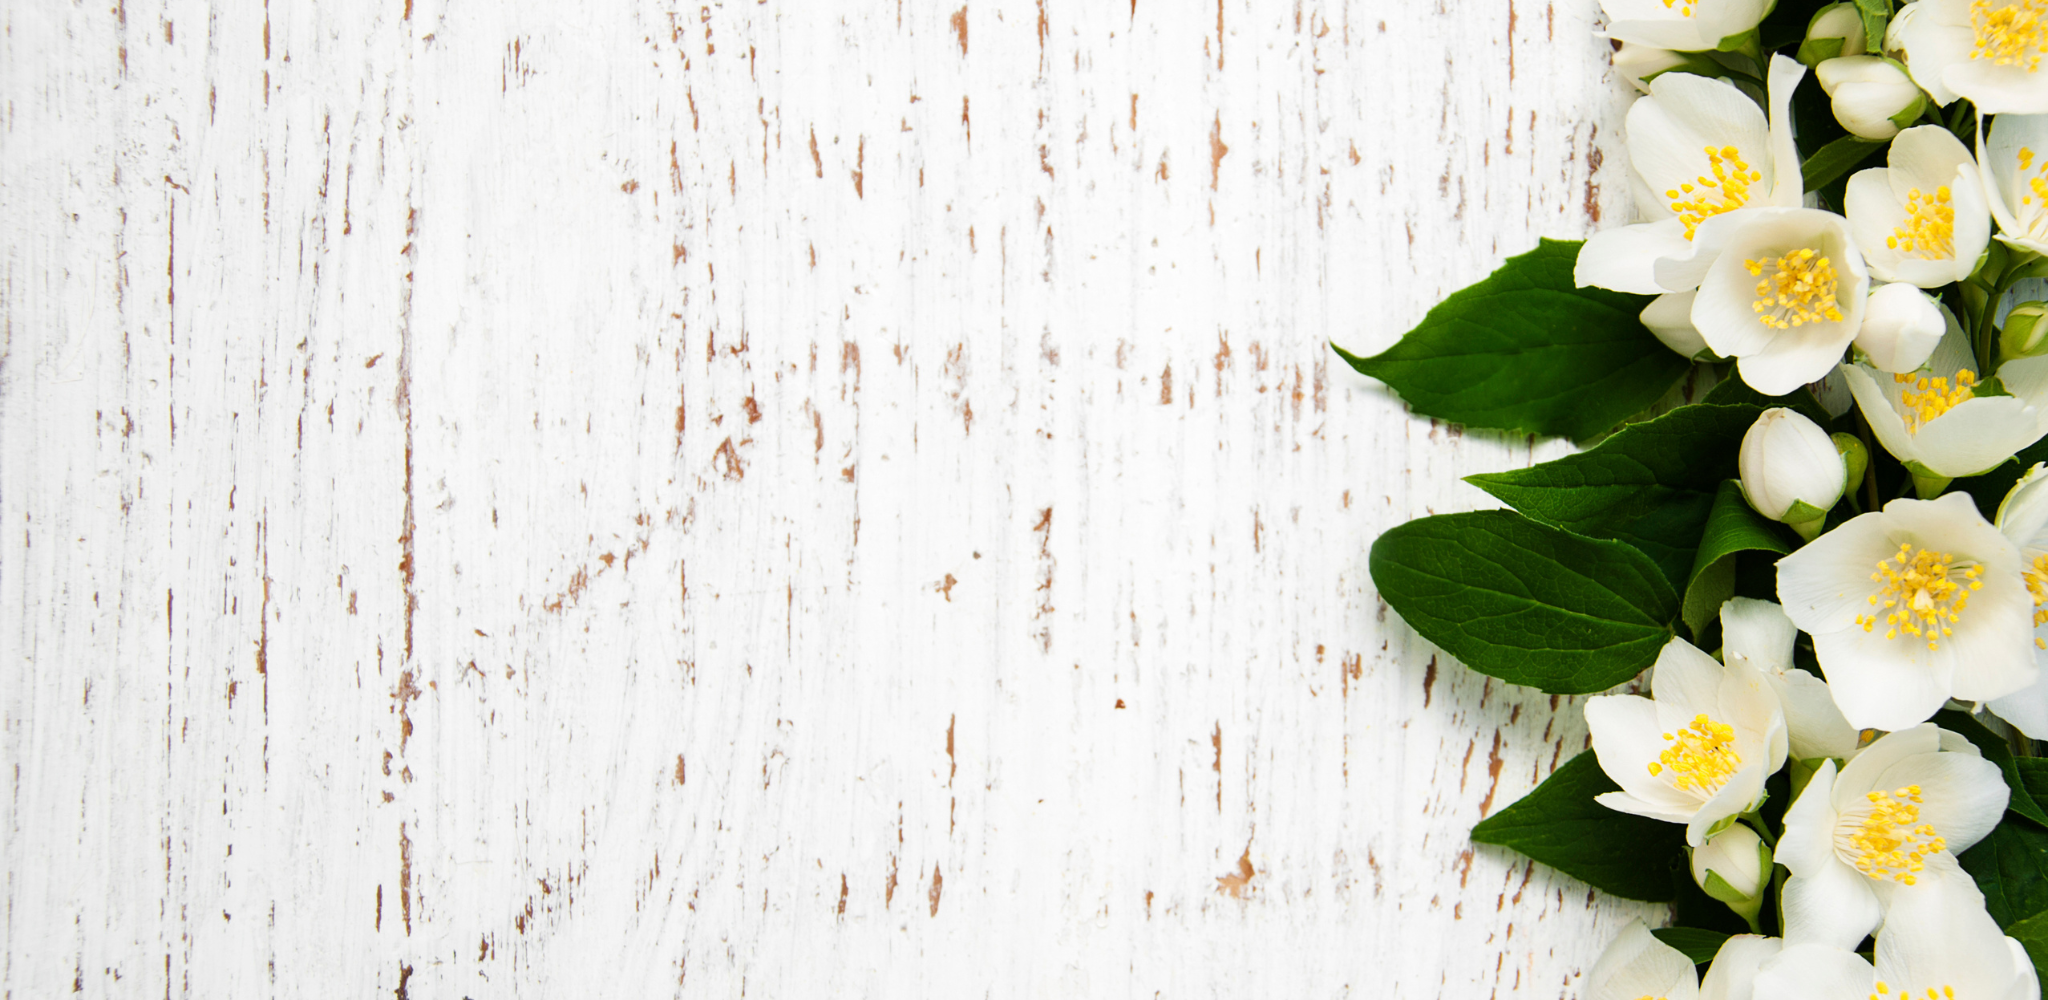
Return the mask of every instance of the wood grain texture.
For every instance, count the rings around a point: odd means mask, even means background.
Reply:
[[[1340,366],[1322,344],[1381,349],[1443,296],[1544,236],[1576,238],[1625,209],[1618,84],[1590,0],[1438,4],[985,0],[950,2],[114,2],[5,4],[0,185],[0,656],[6,774],[1,986],[11,996],[1162,996],[1568,996],[1621,921],[1662,910],[1609,900],[1465,835],[1587,743],[1577,703],[1487,683],[1416,638],[1378,602],[1364,567],[1369,540],[1410,516],[1489,505],[1458,476],[1541,461],[1567,447],[1435,427]]]

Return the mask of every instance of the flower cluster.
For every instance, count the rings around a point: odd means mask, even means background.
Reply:
[[[2048,302],[2027,300],[2048,272],[2048,0],[1602,0],[1619,73],[1640,92],[1625,116],[1635,221],[1512,259],[1491,279],[1451,297],[1389,351],[1346,361],[1401,393],[1415,411],[1465,424],[1576,437],[1588,450],[1544,465],[1469,480],[1513,509],[1427,517],[1388,530],[1373,546],[1371,568],[1382,597],[1419,633],[1480,672],[1555,693],[1606,693],[1648,669],[1648,688],[1585,701],[1591,750],[1474,832],[1623,896],[1677,902],[1678,929],[1627,928],[1587,975],[1585,997],[2040,998],[2034,952],[2048,957],[2048,759],[2048,528]]]

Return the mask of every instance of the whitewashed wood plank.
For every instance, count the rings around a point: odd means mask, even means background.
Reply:
[[[1485,504],[1458,476],[1552,457],[1564,448],[1431,426],[1329,361],[1325,340],[1376,350],[1501,257],[1622,210],[1620,109],[1591,4],[1081,4],[1069,0],[817,6],[762,3],[223,5],[170,2],[6,7],[4,355],[0,355],[0,597],[6,604],[5,984],[20,995],[311,994],[382,989],[417,998],[604,991],[642,995],[1347,994],[1549,996],[1568,993],[1619,920],[1658,915],[1466,841],[1466,831],[1585,744],[1576,704],[1485,683],[1385,616],[1363,567],[1369,539],[1407,517]]]

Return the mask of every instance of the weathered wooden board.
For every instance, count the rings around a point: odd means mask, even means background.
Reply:
[[[1376,351],[1444,295],[1544,236],[1578,237],[1625,208],[1618,85],[1593,4],[1033,0],[929,2],[8,2],[0,173],[0,581],[6,883],[0,985],[10,996],[1148,996],[1555,996],[1569,993],[1620,921],[1660,910],[1612,901],[1464,836],[1586,743],[1577,704],[1486,683],[1417,640],[1375,599],[1363,557],[1375,534],[1413,515],[1487,505],[1459,476],[1556,455],[1565,447],[1433,427],[1332,361],[1325,340]]]

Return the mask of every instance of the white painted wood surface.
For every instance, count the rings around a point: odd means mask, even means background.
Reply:
[[[0,983],[8,996],[1254,996],[1568,996],[1621,920],[1657,916],[1465,838],[1586,742],[1577,704],[1488,683],[1421,643],[1378,603],[1364,566],[1369,540],[1410,516],[1487,505],[1457,479],[1563,450],[1413,421],[1321,346],[1385,347],[1437,300],[1543,236],[1577,237],[1625,209],[1618,85],[1589,0],[1448,3],[975,0],[942,3],[17,0],[4,5],[4,139],[0,139],[0,582],[6,884]]]

